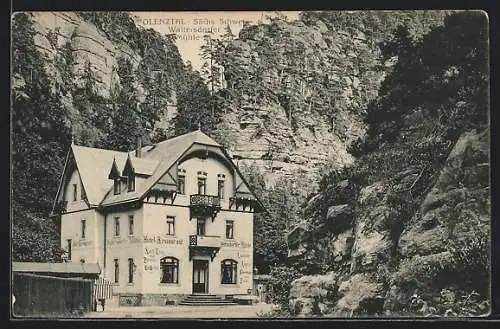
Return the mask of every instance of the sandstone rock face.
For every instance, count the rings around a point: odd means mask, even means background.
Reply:
[[[325,275],[311,276],[305,276],[298,279],[293,282],[290,292],[290,296],[289,307],[292,312],[297,313],[298,316],[308,316],[313,315],[313,305],[316,299],[321,306],[317,305],[325,311],[326,311],[330,305],[329,299],[333,297],[338,289],[336,284],[338,275],[334,273],[330,273]]]
[[[349,52],[355,55],[360,52],[377,57],[369,40],[356,37],[360,31],[339,32],[319,20],[308,25],[301,21],[276,21],[269,25],[262,24],[242,29],[237,40],[233,41],[227,51],[230,63],[243,71],[258,75],[264,70],[263,87],[257,93],[253,87],[238,89],[238,82],[231,81],[233,67],[226,68],[229,89],[242,98],[229,103],[219,130],[223,133],[232,151],[243,158],[241,162],[248,165],[253,164],[265,170],[269,185],[273,185],[274,177],[299,173],[307,173],[313,185],[321,175],[321,171],[326,165],[330,168],[340,168],[352,163],[354,159],[347,150],[348,145],[365,134],[364,105],[377,94],[378,88],[386,73],[378,67],[357,65],[357,58],[345,56]],[[317,94],[320,89],[327,91],[325,95]],[[327,101],[331,95],[336,101]],[[293,60],[289,52],[294,52]],[[321,83],[323,87],[314,87]]]
[[[338,292],[341,297],[336,303],[333,314],[335,316],[348,317],[354,312],[360,312],[364,305],[368,305],[370,301],[383,300],[384,292],[384,285],[372,279],[369,275],[359,273],[353,275],[347,280],[340,283]]]
[[[462,135],[450,153],[436,183],[420,205],[420,219],[401,234],[398,245],[399,251],[402,257],[398,270],[393,276],[393,283],[400,287],[410,286],[425,290],[430,283],[440,274],[439,270],[451,262],[451,255],[449,249],[450,244],[472,238],[480,232],[489,234],[490,216],[489,163],[489,137],[487,132],[478,133],[473,131]],[[396,300],[400,303],[406,303],[408,296],[404,298],[393,292],[388,295],[388,309],[395,308]],[[438,271],[433,277],[428,277],[423,273],[426,269],[430,272]],[[452,277],[444,280],[452,281]],[[402,289],[395,287],[394,291]]]
[[[300,300],[304,305],[298,315],[310,314],[314,302],[326,306],[321,308],[324,316],[346,317],[378,314],[388,316],[407,308],[416,293],[425,295],[430,301],[447,302],[451,298],[450,287],[461,284],[447,274],[453,257],[450,245],[471,239],[480,232],[489,235],[490,215],[489,166],[489,137],[487,133],[471,131],[462,135],[457,142],[440,171],[437,181],[421,202],[420,209],[410,218],[403,218],[391,205],[388,194],[389,186],[384,182],[376,182],[361,189],[357,201],[357,206],[352,230],[327,235],[331,242],[329,246],[333,263],[350,264],[348,272],[335,271],[329,276],[305,276],[293,282],[290,298],[293,307]],[[337,288],[328,299],[323,298],[321,290],[313,290],[315,279]],[[408,179],[414,173],[409,170],[393,176],[397,185],[410,185],[414,178]],[[332,205],[328,211],[330,218],[342,212],[344,205]],[[343,241],[353,242],[352,250],[347,253],[349,258],[339,252],[343,249],[349,250]],[[419,310],[427,309],[424,303]],[[323,244],[316,248],[325,248]],[[313,198],[309,203],[314,204]]]
[[[86,62],[90,62],[93,70],[96,75],[97,81],[101,86],[97,89],[103,97],[109,97],[109,92],[112,85],[120,82],[116,72],[117,64],[117,59],[121,57],[129,59],[135,68],[140,63],[140,56],[136,53],[125,43],[116,43],[111,41],[96,27],[92,24],[84,20],[75,13],[71,12],[33,12],[32,17],[35,24],[35,28],[38,34],[35,38],[36,45],[45,53],[49,60],[48,62],[49,68],[48,72],[57,73],[54,66],[53,62],[59,47],[69,43],[75,59],[74,70],[76,74],[81,73]],[[55,35],[55,40],[51,41],[51,35]]]
[[[96,94],[108,100],[112,93],[120,88],[120,78],[118,74],[118,59],[126,59],[132,64],[132,68],[136,70],[143,60],[138,49],[132,49],[127,42],[125,37],[120,41],[111,38],[102,30],[75,12],[34,12],[30,14],[35,32],[34,41],[36,46],[47,59],[45,63],[47,73],[54,83],[53,88],[57,85],[64,85],[63,76],[64,72],[61,63],[66,64],[66,51],[70,50],[73,60],[69,69],[74,76],[74,84],[83,88],[85,81],[82,77],[85,69],[89,65],[94,77],[95,88]],[[170,98],[165,101],[165,107],[156,125],[168,131],[172,128],[170,122],[177,113],[176,94],[175,90],[171,90]],[[78,110],[74,108],[71,95],[67,92],[63,97],[62,101],[66,106],[68,119],[72,124],[73,133],[78,137],[82,132]],[[148,92],[140,83],[135,83],[134,88],[137,92],[138,100],[143,103]],[[14,85],[22,85],[24,82],[14,78]],[[117,29],[124,29],[119,23],[115,23]],[[150,65],[144,64],[147,69],[152,69]],[[91,135],[98,132],[86,132]],[[165,49],[165,53],[171,50]]]
[[[392,231],[397,220],[399,214],[387,204],[387,200],[385,192],[389,187],[379,182],[361,189],[358,204],[358,212],[356,220],[355,233],[355,240],[353,250],[353,260],[351,264],[351,272],[358,272],[376,269],[377,267],[385,265],[392,255],[392,251],[396,242],[392,237]]]

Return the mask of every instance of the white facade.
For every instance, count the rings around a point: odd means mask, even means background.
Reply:
[[[215,295],[234,295],[251,293],[253,282],[253,210],[235,206],[236,184],[238,172],[228,166],[228,162],[222,161],[217,157],[194,157],[185,158],[175,164],[185,178],[184,191],[178,186],[177,193],[168,198],[160,197],[147,193],[136,203],[125,203],[112,207],[104,207],[89,205],[81,191],[83,184],[77,167],[67,175],[68,179],[63,183],[62,190],[67,206],[61,217],[61,246],[68,251],[71,242],[71,262],[97,262],[103,270],[103,276],[115,284],[114,293],[125,299],[141,300],[141,304],[165,304],[166,299],[178,301],[184,296],[195,293],[203,293]],[[191,195],[203,194],[216,197],[220,194],[219,179],[224,181],[223,195],[220,199],[220,208],[214,211],[214,216],[195,214],[191,202]],[[198,176],[206,179],[206,188],[200,194]],[[130,193],[123,186],[120,193]]]

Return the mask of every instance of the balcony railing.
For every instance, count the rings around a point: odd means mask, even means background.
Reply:
[[[215,207],[220,207],[221,200],[218,196],[208,195],[198,194],[194,194],[196,195],[191,195],[190,200],[191,206],[196,206]]]
[[[211,236],[189,235],[189,256],[191,261],[193,256],[209,256],[213,262],[213,260],[219,251],[221,244],[221,236]]]
[[[197,235],[190,235],[189,239],[190,245],[190,246],[207,247],[216,248],[220,248],[221,244],[221,237],[219,236]]]
[[[212,218],[212,222],[214,220],[217,214],[221,208],[221,201],[218,196],[208,195],[196,194],[190,196],[190,210],[191,214],[190,218],[197,217],[204,217],[208,216]]]

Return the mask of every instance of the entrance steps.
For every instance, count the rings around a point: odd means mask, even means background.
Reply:
[[[201,306],[212,306],[231,305],[235,305],[236,303],[230,300],[228,300],[223,297],[214,295],[206,294],[191,294],[184,298],[178,305]]]

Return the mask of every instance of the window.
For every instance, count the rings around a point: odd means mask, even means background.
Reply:
[[[73,201],[77,201],[77,184],[73,184]]]
[[[237,276],[236,278],[237,270],[237,262],[233,260],[228,259],[221,261],[221,283],[224,284],[234,284],[238,283],[236,282]]]
[[[198,194],[202,195],[206,194],[206,178],[204,177],[198,177]]]
[[[81,221],[81,237],[83,240],[86,236],[86,220],[84,219],[82,220]]]
[[[134,235],[134,217],[133,215],[129,215],[129,235]]]
[[[72,241],[71,239],[67,239],[67,258],[70,262],[71,259],[72,251]]]
[[[224,180],[218,180],[218,197],[222,199],[224,198],[224,182],[225,184]]]
[[[133,283],[133,279],[134,265],[134,260],[132,258],[128,258],[128,283]]]
[[[185,194],[185,176],[178,176],[178,180],[177,193],[181,194]]]
[[[121,191],[120,180],[119,178],[115,178],[114,183],[114,194],[116,195],[120,194]]]
[[[119,217],[115,217],[114,219],[115,231],[115,236],[120,236],[120,219]]]
[[[169,216],[167,216],[167,235],[175,235],[175,217]]]
[[[118,259],[114,259],[114,282],[117,283],[119,282],[119,261]]]
[[[234,227],[234,221],[230,220],[227,220],[226,223],[226,239],[233,239]]]
[[[179,263],[178,259],[171,257],[165,257],[160,260],[161,278],[160,282],[163,283],[178,283],[178,277]]]
[[[133,172],[131,172],[127,177],[127,182],[128,192],[131,192],[135,190],[135,177]]]
[[[205,218],[197,218],[197,235],[201,235],[201,236],[205,235],[205,222],[206,222]]]

